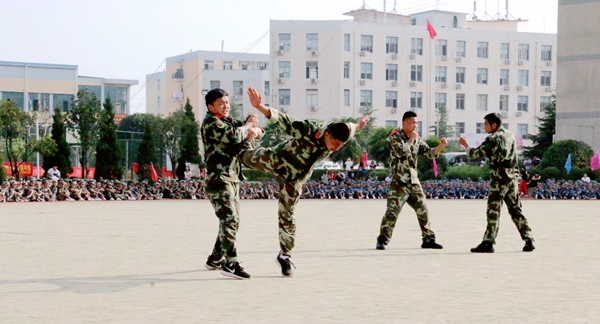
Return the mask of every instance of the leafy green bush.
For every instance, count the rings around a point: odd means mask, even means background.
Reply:
[[[485,179],[483,180],[489,179],[489,171],[490,171],[488,167],[470,166],[455,166],[453,167],[449,167],[445,173],[444,171],[443,177],[447,179],[455,179],[466,180],[468,177],[472,180],[476,180],[479,178]]]
[[[243,173],[246,178],[247,181],[267,181],[275,178],[270,174],[259,170],[251,169],[243,169]]]
[[[583,169],[589,168],[590,158],[592,157],[593,153],[592,149],[585,143],[581,141],[571,140],[564,140],[553,143],[544,154],[541,164],[542,168],[553,167],[559,170],[565,170],[564,167],[569,154],[573,157],[571,163],[572,167],[577,167]]]
[[[544,168],[540,173],[541,177],[542,175],[542,180],[551,179],[560,179],[562,176],[562,172],[557,169],[558,168],[552,167],[546,167],[548,168]]]
[[[577,167],[573,167],[568,175],[566,175],[566,170],[564,179],[567,180],[580,180],[583,176],[584,173],[586,173],[585,170]]]
[[[0,184],[4,181],[6,180],[6,175],[4,171],[4,167],[0,168]],[[1,156],[0,157],[0,166],[4,165],[3,164],[3,160]]]

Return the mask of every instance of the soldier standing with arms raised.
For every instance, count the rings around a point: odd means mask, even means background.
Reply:
[[[534,251],[533,239],[528,222],[522,212],[522,205],[520,201],[517,178],[519,173],[516,141],[514,134],[503,127],[500,115],[496,113],[490,113],[484,117],[486,133],[490,134],[480,146],[472,149],[464,136],[459,139],[459,143],[467,148],[467,155],[468,159],[479,158],[487,159],[491,169],[490,176],[489,194],[487,204],[487,227],[481,244],[470,250],[474,253],[493,253],[495,241],[498,232],[499,218],[503,200],[507,205],[508,211],[525,244],[522,250],[526,252]]]

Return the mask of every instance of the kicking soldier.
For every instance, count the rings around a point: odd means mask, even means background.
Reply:
[[[241,157],[242,161],[246,166],[267,172],[275,176],[279,186],[279,208],[278,212],[280,251],[276,259],[281,268],[283,276],[289,277],[293,276],[291,254],[295,241],[295,222],[293,214],[302,192],[302,185],[309,179],[316,164],[338,150],[349,140],[354,136],[355,131],[363,128],[369,122],[370,116],[364,116],[358,124],[350,123],[333,123],[322,129],[313,122],[307,120],[298,121],[278,111],[265,106],[261,103],[262,97],[254,88],[250,87],[247,92],[251,104],[267,118],[282,129],[293,138],[269,147],[259,147],[242,153]]]
[[[380,233],[377,239],[376,249],[383,250],[390,240],[400,212],[405,203],[415,210],[418,220],[422,235],[422,243],[421,248],[428,249],[441,249],[444,247],[436,242],[435,233],[431,230],[428,217],[428,210],[425,203],[426,198],[419,180],[417,170],[417,163],[419,155],[432,159],[436,158],[448,142],[443,136],[437,148],[431,148],[420,137],[416,131],[418,123],[416,113],[412,111],[406,111],[402,119],[402,130],[392,130],[389,139],[392,170],[392,179],[387,196],[387,208],[381,222]]]
[[[481,244],[470,250],[474,253],[493,253],[495,241],[498,231],[499,217],[503,201],[507,204],[508,211],[525,244],[522,250],[529,253],[535,249],[531,232],[528,222],[522,212],[522,205],[520,201],[517,178],[519,174],[516,140],[514,134],[503,127],[500,114],[490,113],[484,117],[486,133],[490,134],[480,146],[472,149],[464,136],[459,139],[459,143],[467,148],[467,158],[472,159],[483,158],[487,159],[490,167],[490,177],[489,194],[487,202],[487,227]]]

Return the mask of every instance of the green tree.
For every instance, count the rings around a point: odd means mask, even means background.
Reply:
[[[82,169],[82,177],[87,178],[89,160],[93,152],[99,136],[99,128],[102,111],[101,104],[94,93],[91,93],[84,89],[79,91],[73,101],[72,111],[68,112],[67,124],[73,131],[73,135],[79,142],[80,152],[79,159]]]
[[[57,149],[53,154],[45,155],[43,157],[43,169],[48,170],[54,166],[57,166],[62,175],[66,176],[68,174],[72,172],[72,165],[70,157],[71,155],[71,149],[69,144],[66,139],[66,130],[65,125],[66,119],[66,115],[63,115],[59,107],[55,107],[53,117],[52,115],[53,120],[52,127],[51,136],[57,145]]]
[[[23,162],[27,161],[32,154],[38,152],[43,155],[50,154],[56,150],[56,144],[50,136],[44,135],[37,139],[33,136],[29,135],[29,130],[35,127],[35,115],[30,115],[17,106],[15,102],[11,100],[4,100],[0,102],[0,135],[4,140],[4,151],[9,162],[12,175],[18,179],[19,177],[19,167]]]
[[[382,127],[380,128],[375,128],[371,133],[369,137],[367,146],[368,150],[368,154],[370,158],[383,163],[389,167],[391,161],[390,156],[390,146],[389,139],[390,133],[395,129],[392,127]]]
[[[436,107],[436,111],[438,119],[435,125],[430,126],[430,132],[440,138],[443,137],[450,137],[454,136],[454,127],[448,124],[449,117],[447,109],[445,104],[441,104]]]
[[[117,139],[123,155],[121,160],[121,164],[130,170],[131,164],[136,158],[138,149],[143,137],[145,126],[148,122],[151,126],[151,129],[157,131],[154,133],[158,133],[158,123],[161,118],[155,115],[146,113],[137,113],[128,116],[121,120],[117,128]]]
[[[156,142],[152,130],[150,123],[145,124],[143,139],[139,146],[138,152],[137,153],[136,160],[139,166],[139,172],[141,179],[151,179],[151,163],[156,163]]]
[[[177,176],[180,180],[184,178],[185,167],[187,162],[198,164],[202,164],[202,159],[199,152],[199,144],[198,140],[199,136],[199,126],[196,120],[193,112],[193,108],[188,98],[184,108],[186,120],[182,126],[181,132],[182,136],[181,141],[181,152],[176,171]]]
[[[116,133],[117,127],[114,120],[114,108],[109,96],[107,97],[103,106],[104,110],[102,111],[99,126],[99,138],[96,145],[96,165],[95,178],[98,179],[101,177],[105,179],[121,179],[123,175],[123,168],[120,163],[121,153],[117,141]]]
[[[537,135],[529,135],[529,137],[535,145],[524,147],[523,155],[530,158],[543,156],[547,150],[552,144],[556,128],[556,97],[554,95],[551,102],[544,107],[545,117],[536,117],[539,124]]]
[[[418,161],[417,168],[419,175],[420,179],[427,180],[435,178],[433,171],[433,160],[428,158],[420,157]],[[442,152],[436,159],[436,163],[438,167],[438,178],[447,170],[448,166],[447,161]],[[430,148],[434,148],[438,146],[440,142],[439,138],[435,136],[430,136],[424,140]]]
[[[2,184],[6,179],[6,175],[4,169],[4,167],[0,168],[0,184]],[[0,157],[0,165],[3,165],[3,160],[1,154]]]
[[[581,141],[573,140],[562,140],[554,143],[547,149],[543,156],[541,167],[544,168],[552,167],[563,171],[564,176],[566,177],[565,164],[569,154],[571,154],[571,164],[572,168],[588,169],[591,157],[594,154],[589,145]]]

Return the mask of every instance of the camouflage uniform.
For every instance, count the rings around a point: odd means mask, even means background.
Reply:
[[[202,122],[201,131],[207,172],[206,185],[206,191],[220,223],[219,232],[210,259],[217,261],[224,257],[227,263],[237,262],[237,254],[235,245],[236,235],[239,225],[239,181],[244,180],[241,170],[241,164],[238,155],[242,149],[248,149],[250,144],[244,141],[249,131],[244,127],[245,122],[231,118],[219,118],[209,111]]]
[[[297,121],[275,109],[270,109],[271,115],[270,122],[276,124],[287,134],[293,137],[270,148],[262,147],[242,153],[242,162],[249,167],[257,169],[274,175],[279,185],[279,200],[278,209],[279,237],[281,254],[291,256],[291,251],[294,247],[296,226],[293,214],[301,195],[303,184],[310,178],[314,165],[329,156],[332,152],[327,149],[323,136],[325,129],[310,121]],[[350,131],[350,138],[352,138],[356,128],[356,124],[348,124]]]
[[[387,204],[386,211],[381,221],[380,232],[378,239],[380,243],[387,245],[391,239],[396,222],[403,206],[406,203],[415,210],[421,231],[423,240],[435,239],[435,234],[430,228],[428,217],[428,210],[425,203],[426,198],[419,180],[417,170],[418,155],[432,159],[436,157],[434,153],[435,148],[431,148],[420,138],[415,139],[409,148],[408,143],[409,137],[401,130],[395,130],[391,132],[389,139],[390,145],[390,153],[392,169],[392,179],[389,190],[387,193]]]
[[[499,217],[503,200],[507,205],[508,211],[521,236],[524,241],[532,240],[531,230],[525,217],[522,212],[522,206],[519,198],[517,178],[519,173],[518,166],[517,150],[515,136],[509,131],[500,126],[497,131],[488,136],[482,144],[476,148],[468,148],[467,155],[468,159],[485,158],[489,160],[490,172],[490,177],[489,194],[487,204],[487,227],[482,241],[488,241],[494,244],[498,231]]]

